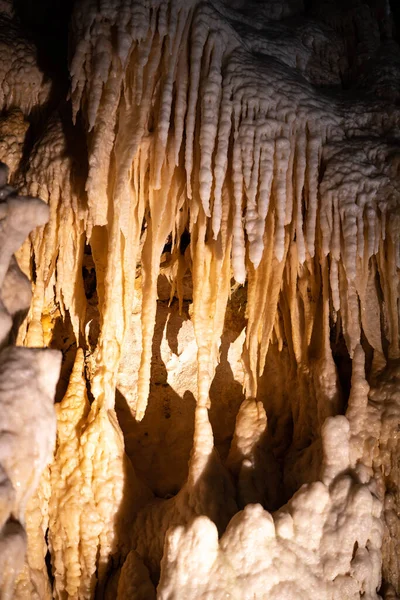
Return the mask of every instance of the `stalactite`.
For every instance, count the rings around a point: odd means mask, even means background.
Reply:
[[[276,2],[268,14],[258,5],[259,22],[254,24],[241,0],[232,4],[149,0],[117,0],[107,3],[84,0],[75,7],[71,27],[70,65],[72,118],[65,106],[48,116],[29,156],[22,160],[27,121],[23,117],[35,104],[44,110],[46,85],[22,99],[17,82],[1,105],[6,108],[16,104],[22,112],[10,112],[3,126],[15,121],[16,146],[13,167],[28,194],[41,197],[49,206],[50,221],[37,230],[18,255],[20,265],[33,279],[33,300],[17,338],[27,346],[57,345],[57,328],[72,327],[65,339],[77,350],[67,391],[57,408],[57,446],[50,472],[51,490],[42,510],[43,524],[49,514],[48,538],[54,579],[53,596],[59,598],[127,597],[154,596],[158,579],[157,597],[165,598],[233,595],[267,597],[378,598],[382,542],[387,581],[399,585],[392,537],[397,531],[397,471],[392,462],[397,447],[390,440],[397,416],[377,405],[398,401],[384,377],[394,380],[399,351],[399,268],[398,107],[387,103],[385,94],[369,99],[339,88],[347,75],[361,63],[367,46],[373,53],[378,29],[369,7],[363,17],[351,11],[341,20],[328,8],[323,23],[271,22],[282,14]],[[152,385],[161,275],[167,280],[170,307],[177,295],[180,313],[187,309],[196,348],[192,447],[186,481],[170,498],[156,498],[139,480],[126,455],[116,405],[122,378],[128,391],[125,412],[138,429],[145,421]],[[217,428],[212,426],[213,385],[222,356],[230,304],[237,289],[243,293],[242,372],[226,457],[217,454]],[[82,274],[89,255],[94,281],[90,299]],[[353,31],[356,58],[351,63],[342,31]],[[34,560],[30,553],[20,583],[33,578]],[[81,154],[71,146],[72,135],[83,129]],[[293,3],[284,3],[289,15],[302,11]],[[351,377],[338,366],[340,359],[351,365]],[[277,430],[288,430],[287,439],[273,440]],[[167,368],[163,386],[171,384]],[[191,281],[185,298],[185,277]],[[16,26],[9,12],[4,19]],[[369,430],[373,422],[381,434]]]

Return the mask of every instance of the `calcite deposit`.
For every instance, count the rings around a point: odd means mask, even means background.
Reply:
[[[2,599],[8,600],[14,597],[13,591],[15,578],[23,567],[27,541],[27,533],[25,527],[25,511],[27,503],[36,489],[43,471],[51,460],[55,445],[56,423],[53,407],[55,388],[58,379],[61,356],[56,350],[32,349],[12,346],[12,342],[22,314],[28,310],[31,298],[29,281],[20,270],[13,256],[31,230],[45,223],[49,217],[47,206],[40,200],[18,196],[13,189],[7,185],[8,168],[0,162],[0,390],[0,573],[0,594]]]
[[[400,341],[399,336],[400,196],[399,24],[394,3],[387,0],[313,1],[83,0],[64,4],[65,28],[43,0],[39,0],[34,17],[29,3],[0,2],[0,44],[7,45],[0,77],[0,158],[10,163],[12,182],[27,196],[40,198],[48,205],[48,222],[41,221],[10,262],[7,289],[11,291],[20,268],[31,281],[32,301],[12,332],[22,359],[3,363],[15,372],[13,385],[47,400],[53,395],[24,379],[23,357],[33,346],[54,386],[59,372],[46,348],[62,350],[63,360],[56,390],[57,441],[49,466],[45,468],[50,444],[29,490],[38,489],[18,516],[28,535],[25,564],[6,549],[15,542],[1,539],[0,561],[8,560],[4,583],[17,599],[134,600],[159,599],[390,600],[400,593],[399,518]],[[50,410],[48,426],[25,416],[25,403],[9,412],[23,449],[38,429],[53,439]],[[9,315],[20,314],[19,296],[2,301]],[[5,441],[10,481],[19,469]],[[7,417],[0,416],[1,448],[8,435]],[[6,228],[0,241],[6,249],[10,234]],[[45,30],[64,34],[42,38]]]

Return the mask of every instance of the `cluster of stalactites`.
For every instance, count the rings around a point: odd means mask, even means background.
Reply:
[[[360,338],[362,329],[371,347],[381,355],[386,352],[391,359],[399,356],[398,270],[400,265],[399,228],[400,223],[398,187],[396,183],[399,175],[399,155],[396,147],[376,140],[354,140],[346,143],[336,144],[326,148],[326,169],[321,185],[321,224],[323,253],[330,256],[330,284],[333,313],[341,315],[346,343],[351,357]],[[383,349],[382,339],[389,346]]]
[[[79,340],[85,324],[85,308],[86,304],[81,273],[85,239],[84,231],[86,214],[84,207],[84,189],[82,183],[76,178],[72,160],[67,157],[67,144],[60,115],[55,114],[48,122],[42,135],[32,150],[25,177],[26,183],[24,191],[28,194],[42,198],[48,205],[50,213],[49,223],[35,231],[27,242],[18,253],[19,264],[28,275],[32,271],[32,254],[35,265],[35,280],[34,293],[26,327],[20,329],[19,342],[32,347],[47,345],[51,342],[56,319],[61,315],[64,321],[68,312],[76,339]]]
[[[207,403],[208,388],[214,374],[231,276],[241,285],[248,281],[248,320],[245,356],[248,367],[247,394],[254,397],[270,341],[290,339],[297,363],[307,363],[314,328],[320,326],[318,315],[323,313],[324,340],[319,351],[323,355],[329,348],[329,316],[340,316],[350,356],[360,340],[362,327],[371,346],[382,354],[381,320],[386,323],[384,334],[392,357],[398,354],[397,292],[391,281],[396,274],[396,218],[392,213],[398,197],[392,183],[396,168],[383,168],[382,155],[394,153],[376,144],[356,144],[357,152],[344,159],[340,144],[352,110],[330,104],[276,61],[258,63],[245,49],[227,21],[208,4],[127,1],[97,12],[97,6],[87,1],[74,17],[76,48],[71,67],[74,115],[81,107],[88,124],[89,155],[87,235],[92,242],[93,256],[100,278],[100,310],[102,326],[97,358],[99,376],[94,378],[94,388],[112,400],[117,365],[131,313],[137,261],[142,264],[142,359],[139,373],[136,416],[142,419],[147,401],[160,260],[167,239],[172,241],[170,276],[178,295],[186,268],[191,266],[194,285],[194,322],[199,348],[199,402]],[[185,229],[191,233],[190,259],[181,252],[180,241]],[[363,315],[372,305],[379,314],[373,323],[366,323]],[[201,292],[207,278],[215,282],[213,289]],[[366,157],[360,164],[355,157],[364,150]]]
[[[340,319],[350,356],[363,335],[378,354],[398,355],[397,274],[398,239],[397,192],[392,182],[397,175],[397,160],[393,148],[379,143],[342,141],[351,116],[315,92],[279,62],[259,60],[249,54],[226,20],[208,4],[126,1],[112,5],[84,2],[75,11],[76,52],[71,66],[73,111],[82,110],[87,123],[89,172],[86,184],[87,207],[82,189],[73,181],[71,161],[65,160],[66,148],[61,121],[52,120],[32,153],[27,178],[29,192],[43,197],[50,206],[50,223],[32,239],[38,272],[25,343],[39,345],[48,342],[54,289],[63,317],[68,311],[76,338],[82,338],[89,324],[81,275],[85,241],[90,244],[96,272],[101,331],[91,378],[92,406],[87,403],[83,353],[79,350],[67,394],[59,407],[58,449],[51,469],[52,495],[49,510],[49,539],[53,556],[56,594],[71,593],[89,597],[98,557],[105,561],[110,551],[122,554],[113,516],[126,494],[127,468],[121,436],[112,412],[121,346],[128,330],[137,283],[142,286],[142,354],[137,384],[136,419],[143,418],[148,397],[160,258],[168,241],[168,269],[164,268],[181,303],[185,271],[191,270],[193,285],[193,319],[198,347],[198,389],[194,444],[188,484],[169,510],[190,500],[199,515],[207,513],[208,486],[197,486],[206,493],[204,501],[193,492],[213,452],[213,435],[207,413],[209,389],[218,359],[220,339],[233,276],[239,284],[247,284],[247,330],[244,352],[248,406],[252,406],[271,340],[281,348],[286,341],[299,367],[307,367],[312,359],[332,360],[318,381],[327,388],[318,406],[319,425],[336,408],[319,407],[336,394],[336,375],[330,351],[330,323]],[[85,490],[85,500],[77,508],[71,485]],[[138,531],[144,530],[143,544],[151,544],[158,534],[150,536],[139,517]],[[299,416],[293,435],[309,436]],[[150,504],[147,513],[152,524],[158,509]],[[259,413],[259,431],[266,429],[267,417]],[[89,536],[86,531],[86,515],[95,523]],[[347,421],[338,419],[339,429],[347,435]],[[131,526],[122,513],[121,532]],[[190,233],[190,247],[185,250],[183,241]],[[105,574],[99,569],[100,586]],[[342,548],[340,540],[330,546]],[[65,555],[72,559],[67,569]],[[331,453],[336,459],[336,444]]]

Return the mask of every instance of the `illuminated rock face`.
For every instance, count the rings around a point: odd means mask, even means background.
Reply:
[[[67,101],[63,85],[40,84],[34,96],[31,83],[42,80],[32,45],[21,43],[20,61],[31,74],[26,97],[11,61],[4,86],[15,80],[16,92],[5,93],[0,123],[0,158],[10,161],[12,179],[29,195],[41,197],[49,206],[50,222],[35,231],[17,254],[19,266],[34,281],[31,308],[17,335],[19,345],[60,348],[64,356],[57,391],[57,442],[53,458],[26,510],[27,558],[15,584],[14,598],[108,599],[243,598],[343,600],[393,598],[400,589],[398,554],[399,509],[398,440],[400,388],[399,307],[400,221],[398,127],[399,48],[393,37],[394,25],[389,2],[361,3],[339,9],[335,3],[272,2],[186,2],[154,0],[77,1],[70,22],[70,88]],[[4,32],[19,29],[11,3],[4,2]],[[42,119],[31,117],[34,104]]]

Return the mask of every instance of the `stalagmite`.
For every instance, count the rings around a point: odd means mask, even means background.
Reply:
[[[63,39],[43,41],[38,24],[28,33],[29,9],[7,0],[0,2],[0,44],[4,49],[4,70],[0,69],[0,159],[9,161],[11,182],[34,199],[28,205],[46,214],[19,232],[11,217],[15,198],[4,180],[2,221],[11,223],[0,234],[0,252],[8,252],[0,276],[4,326],[4,362],[27,391],[21,365],[34,347],[61,349],[63,358],[56,394],[57,435],[51,464],[46,467],[55,430],[49,415],[47,448],[35,470],[36,491],[25,508],[27,498],[14,500],[15,463],[9,463],[7,412],[1,417],[0,447],[8,484],[0,552],[0,564],[8,560],[4,588],[9,597],[15,579],[14,598],[103,599],[243,598],[343,600],[393,598],[400,592],[398,545],[400,498],[398,477],[400,245],[398,62],[400,54],[390,2],[357,0],[342,8],[331,2],[274,1],[84,0],[75,4]],[[25,408],[12,409],[10,416],[23,448],[35,434],[35,420],[25,421]],[[69,61],[69,77],[55,77],[42,49],[53,43]],[[52,350],[33,350],[41,375],[48,359],[51,397],[59,371]],[[38,11],[50,30],[57,20]],[[41,396],[33,380],[29,392]],[[25,348],[8,349],[13,340]]]
[[[121,553],[124,559],[127,553],[124,547],[127,543],[130,521],[138,507],[149,494],[136,485],[133,498],[129,488],[134,484],[134,478],[130,471],[130,465],[123,451],[123,445],[113,414],[94,402],[90,408],[87,398],[83,369],[84,354],[79,348],[67,391],[61,403],[57,406],[58,420],[57,448],[54,461],[50,468],[52,493],[49,503],[49,543],[54,559],[54,594],[61,599],[65,589],[71,598],[90,598],[94,577],[98,578],[99,586],[104,585],[104,578],[110,558],[118,559]],[[90,522],[90,527],[85,526]]]
[[[1,566],[0,595],[6,600],[14,597],[14,586],[16,577],[24,565],[24,556],[26,548],[25,511],[27,503],[38,484],[41,474],[51,459],[55,441],[55,417],[52,404],[60,367],[60,356],[58,352],[39,348],[29,349],[8,345],[12,340],[11,328],[17,324],[21,314],[29,308],[30,291],[27,279],[16,265],[13,255],[33,228],[44,224],[48,219],[48,210],[44,203],[37,199],[17,196],[13,189],[7,185],[8,170],[2,162],[0,168],[0,188],[1,206],[0,239],[1,336],[0,374],[1,431],[0,462],[1,483],[0,490],[0,504],[1,508],[0,525]]]

